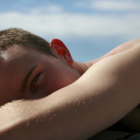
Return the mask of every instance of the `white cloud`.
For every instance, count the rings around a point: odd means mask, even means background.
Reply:
[[[63,11],[63,7],[59,5],[54,5],[48,4],[48,5],[44,7],[36,8],[31,9],[31,13],[34,14],[44,14],[49,13],[62,12]]]
[[[91,5],[91,8],[100,10],[113,11],[130,11],[128,10],[132,11],[131,10],[133,11],[138,10],[140,9],[140,5],[139,4],[126,0],[128,1],[116,1],[106,0],[102,0],[100,1],[93,1]]]
[[[0,30],[12,27],[17,27],[25,29],[41,36],[49,39],[55,37],[61,38],[82,37],[92,37],[103,36],[107,37],[119,35],[130,39],[140,37],[140,31],[139,33],[140,26],[140,22],[139,13],[136,14],[130,13],[123,15],[113,15],[87,14],[80,14],[60,12],[54,13],[49,13],[41,14],[39,10],[36,14],[31,9],[31,13],[20,13],[16,12],[0,13]]]
[[[135,1],[129,0],[122,0],[124,1],[120,0],[96,0],[92,1],[91,0],[84,2],[80,2],[76,3],[76,6],[80,8],[89,8],[94,10],[105,11],[135,11],[140,10],[140,5],[139,1],[137,4]]]

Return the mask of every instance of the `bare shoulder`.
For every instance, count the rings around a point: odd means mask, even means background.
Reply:
[[[140,45],[140,39],[134,39],[136,40],[132,40],[122,44],[118,46],[106,54],[99,58],[88,62],[85,63],[90,66],[103,59],[109,56],[114,55],[127,50],[134,47],[135,46]]]
[[[139,43],[135,43],[137,44],[125,51],[123,51],[114,55],[111,55],[99,61],[88,69],[82,77],[72,84],[57,91],[53,93],[45,98],[38,100],[28,101],[24,101],[16,102],[7,106],[5,110],[0,110],[0,121],[2,125],[0,127],[0,137],[4,134],[6,140],[11,139],[38,139],[58,139],[62,140],[69,139],[67,140],[76,139],[86,139],[91,136],[108,127],[119,120],[138,105],[140,101],[140,85],[139,87],[140,79],[140,47]],[[31,130],[34,134],[30,133]]]
[[[102,81],[101,83],[103,84],[103,80],[101,79],[106,79],[105,85],[106,84],[107,86],[107,82],[109,84],[113,83],[112,79],[113,81],[119,83],[124,83],[122,84],[123,86],[134,85],[132,84],[136,85],[135,90],[138,90],[138,86],[137,86],[140,81],[140,74],[139,72],[140,68],[139,63],[140,65],[140,40],[134,40],[136,41],[132,41],[125,44],[123,45],[131,45],[128,47],[129,49],[124,50],[104,58],[99,61],[98,61],[93,65],[91,66],[87,72],[83,77],[90,76],[86,79],[90,80],[88,79],[95,81],[97,78],[97,81]],[[134,86],[133,89],[134,91]],[[128,89],[127,87],[126,89]],[[120,86],[121,88],[121,85]]]

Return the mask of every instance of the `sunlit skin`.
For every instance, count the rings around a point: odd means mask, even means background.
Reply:
[[[1,94],[0,103],[1,105],[7,102],[17,99],[25,98],[28,99],[40,98],[50,94],[55,91],[72,83],[80,77],[80,73],[76,71],[66,59],[62,57],[57,55],[57,58],[53,57],[54,56],[49,56],[39,52],[32,49],[26,49],[20,46],[15,46],[13,47],[9,47],[2,55],[2,59],[0,63],[1,67],[0,72],[1,81],[0,79],[0,90]],[[28,80],[24,80],[28,73],[31,73]],[[27,83],[25,82],[22,81],[27,81]]]
[[[104,58],[126,50],[131,48],[132,44],[136,44],[134,43],[138,41],[134,41],[119,46],[107,54],[100,58],[86,63],[79,63],[74,61],[71,56],[68,49],[66,47],[61,41],[57,40],[53,40],[52,42],[51,40],[50,46],[52,51],[56,57],[50,56],[32,49],[28,49],[20,45],[8,46],[6,50],[2,53],[0,61],[0,78],[1,76],[0,85],[0,105],[2,105],[13,100],[25,98],[23,99],[34,99],[41,98],[47,96],[48,96],[55,91],[60,89],[73,83],[91,66],[98,61]],[[132,117],[132,121],[133,119],[135,117]],[[134,126],[129,126],[132,127]]]
[[[113,54],[118,53],[127,49],[129,49],[129,46],[124,44],[123,46],[120,46],[116,48],[104,56],[96,60],[86,63],[79,63],[73,60],[73,59],[69,51],[65,45],[62,41],[57,39],[53,39],[50,43],[50,46],[51,50],[56,57],[51,56],[37,51],[33,49],[28,49],[21,45],[8,46],[6,50],[2,53],[0,63],[0,78],[1,76],[0,85],[0,90],[1,96],[0,101],[0,105],[2,105],[13,100],[25,98],[26,99],[34,99],[43,97],[48,95],[59,89],[64,87],[72,83],[78,79],[88,68],[98,61],[104,58]],[[27,75],[29,75],[28,78],[27,77],[26,79]]]

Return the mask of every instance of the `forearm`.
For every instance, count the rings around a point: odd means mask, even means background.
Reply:
[[[138,105],[140,101],[140,89],[139,85],[140,81],[139,74],[140,69],[139,64],[139,49],[128,51],[115,56],[113,56],[97,63],[92,67],[78,80],[74,83],[60,90],[53,93],[47,97],[39,100],[30,101],[26,101],[16,102],[7,107],[0,110],[0,119],[1,123],[0,127],[1,136],[5,133],[5,140],[14,140],[18,139],[22,140],[26,138],[26,140],[35,139],[51,139],[70,140],[74,139],[78,140],[86,139],[91,136],[108,127],[123,117]]]
[[[72,89],[80,91],[79,95],[74,94],[71,89],[69,89],[71,92],[63,94],[60,92],[39,100],[29,101],[16,101],[8,105],[4,108],[0,109],[0,123],[1,121],[0,130],[0,138],[3,138],[3,140],[18,140],[16,139],[25,140],[23,139],[30,140],[32,139],[37,140],[39,139],[44,140],[49,139],[54,140],[52,139],[65,140],[84,140],[111,125],[120,119],[133,108],[137,105],[137,102],[133,103],[128,107],[124,105],[125,99],[120,101],[118,105],[116,103],[120,97],[119,98],[117,94],[113,95],[105,95],[106,93],[102,96],[98,95],[93,95],[91,99],[91,94],[87,93],[88,97],[77,88],[78,85]],[[122,109],[119,105],[123,105]],[[119,96],[122,97],[121,93]]]
[[[82,126],[84,123],[80,118],[81,115],[83,115],[84,109],[82,112],[82,106],[80,107],[81,102],[78,108],[76,104],[70,105],[69,102],[69,98],[67,98],[67,96],[60,97],[62,96],[53,95],[39,100],[25,101],[26,100],[20,101],[15,101],[11,103],[0,109],[0,138],[3,138],[3,140],[18,140],[16,139],[24,140],[26,137],[26,140],[34,139],[35,140],[42,139],[40,140],[52,139],[65,140],[77,139],[81,140],[87,138],[88,133],[87,135],[82,129],[86,127]]]

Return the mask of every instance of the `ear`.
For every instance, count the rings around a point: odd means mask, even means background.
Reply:
[[[70,67],[73,63],[73,60],[71,55],[68,49],[62,41],[58,39],[52,39],[50,43],[50,48],[51,46],[52,50],[56,51],[53,53],[57,53],[57,55],[59,55],[62,59],[63,57],[63,59]]]

